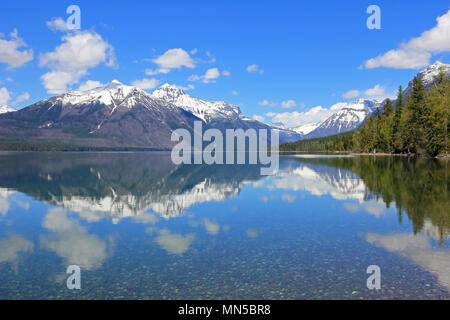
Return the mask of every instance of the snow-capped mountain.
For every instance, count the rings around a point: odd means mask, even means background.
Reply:
[[[313,130],[306,134],[304,138],[313,138],[327,136],[350,131],[358,128],[365,122],[369,115],[373,114],[378,107],[382,108],[382,102],[375,100],[370,100],[360,99],[352,103],[346,103],[344,102],[335,104],[330,108],[338,110],[338,111],[322,122]]]
[[[304,135],[308,134],[314,130],[319,126],[321,125],[322,121],[318,121],[320,122],[313,122],[298,126],[290,129],[300,134]]]
[[[386,101],[368,100],[360,99],[355,102],[349,103],[344,102],[335,104],[330,109],[338,110],[323,122],[313,122],[297,127],[290,129],[300,134],[303,134],[302,139],[321,137],[337,134],[354,130],[360,127],[367,119],[371,115],[376,111],[377,107],[381,109]],[[438,61],[421,71],[417,75],[423,82],[426,89],[429,89],[436,80],[442,67],[446,76],[450,76],[450,65]],[[412,81],[410,81],[408,86],[404,92],[405,98],[407,97],[412,88]]]
[[[5,113],[17,111],[16,109],[11,108],[6,105],[2,106],[0,106],[0,114],[4,114]]]
[[[445,64],[437,60],[434,64],[430,65],[423,70],[418,73],[417,76],[420,80],[421,79],[426,89],[429,89],[436,80],[440,72],[440,69],[443,68],[444,74],[448,77],[450,77],[450,64]],[[413,81],[414,80],[411,80],[408,85],[408,86],[405,90],[405,95],[407,96],[412,89]]]
[[[216,101],[212,102],[199,99],[192,97],[184,92],[181,88],[166,83],[159,88],[152,92],[151,96],[155,98],[160,99],[166,102],[171,103],[190,112],[207,123],[208,123],[219,118],[226,119],[230,119],[243,118],[243,116],[240,109],[236,106],[231,105],[223,101]]]
[[[4,140],[21,140],[27,143],[75,147],[104,148],[134,148],[171,149],[175,142],[171,141],[171,135],[174,129],[183,128],[193,130],[194,121],[205,121],[205,127],[216,128],[220,130],[241,128],[245,130],[250,129],[273,129],[270,126],[243,115],[238,107],[222,102],[211,102],[191,97],[175,86],[165,85],[150,94],[136,87],[125,85],[116,80],[105,85],[85,91],[74,91],[44,100],[13,113],[9,112],[0,116],[0,138]],[[301,136],[294,131],[277,128],[280,134],[280,142],[297,141]]]
[[[245,130],[250,128],[259,129],[278,130],[280,139],[280,142],[292,142],[301,138],[301,135],[293,130],[276,126],[270,126],[254,119],[243,115],[239,107],[230,104],[224,101],[208,101],[192,97],[184,92],[181,88],[166,83],[152,93],[151,96],[164,102],[173,104],[191,113],[203,121],[211,127],[220,129],[233,128],[241,128]]]
[[[86,91],[74,91],[46,99],[15,112],[0,115],[0,137],[4,140],[13,139],[30,143],[65,146],[104,148],[147,148],[168,149],[174,144],[170,139],[172,131],[178,128],[192,129],[193,121],[199,118],[172,104],[156,99],[144,91],[136,87],[123,85],[119,81],[115,80],[106,85]]]

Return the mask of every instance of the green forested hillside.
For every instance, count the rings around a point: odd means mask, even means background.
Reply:
[[[422,82],[418,77],[414,78],[412,90],[405,102],[401,85],[394,106],[388,98],[382,112],[379,110],[367,120],[361,128],[355,131],[328,137],[303,140],[281,145],[279,150],[286,151],[321,151],[328,152],[341,151],[410,154],[419,154],[433,157],[444,154],[448,154],[449,148],[448,140],[449,140],[448,124],[450,117],[448,98],[450,94],[450,79],[445,77],[442,70],[436,82],[427,92]]]

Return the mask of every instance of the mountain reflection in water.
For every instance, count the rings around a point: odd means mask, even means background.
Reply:
[[[446,161],[387,157],[281,156],[279,172],[274,176],[261,176],[259,167],[252,165],[173,165],[169,152],[147,153],[1,153],[0,158],[0,279],[13,278],[0,292],[0,298],[70,297],[59,287],[66,276],[56,258],[62,259],[63,265],[76,264],[88,272],[117,272],[123,287],[131,286],[136,289],[120,294],[91,291],[83,298],[202,298],[206,291],[213,298],[447,298],[450,287],[450,255],[447,242],[450,230],[449,169]],[[386,281],[396,283],[401,293],[388,289],[381,293],[365,292],[365,266],[373,263],[373,256],[378,257],[389,274]],[[30,279],[26,266],[32,256],[37,261],[44,262],[48,269],[36,271],[36,277],[53,283],[44,285],[48,292],[43,294],[41,280],[32,282],[40,290],[26,292],[14,291],[12,287]],[[142,269],[154,271],[144,279],[119,272],[121,268],[129,269],[137,262]],[[409,268],[421,278],[409,284],[403,284],[401,271]],[[328,294],[324,288],[331,288],[327,278],[334,272],[347,272],[344,278],[334,279],[336,285]],[[172,291],[183,282],[195,287],[190,291]],[[149,278],[152,290],[140,288]],[[362,272],[347,271],[360,264]],[[179,262],[189,274],[184,276]],[[226,286],[221,279],[230,280]]]

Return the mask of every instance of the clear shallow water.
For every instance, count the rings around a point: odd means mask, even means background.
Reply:
[[[449,170],[445,162],[396,158],[346,157],[308,157],[282,156],[277,176],[263,177],[256,166],[173,166],[167,153],[1,153],[0,158],[0,299],[390,299],[448,299],[450,287],[450,249],[447,239],[450,229],[449,198]],[[66,289],[67,265],[80,265],[82,290]],[[381,290],[367,290],[368,265],[379,265],[382,276]]]

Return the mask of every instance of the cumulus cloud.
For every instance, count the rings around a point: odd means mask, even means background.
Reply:
[[[216,235],[219,233],[220,229],[220,228],[219,224],[216,223],[209,220],[210,219],[205,219],[204,221],[204,225],[208,233],[208,234],[212,235]]]
[[[1,89],[0,87],[0,106],[6,105],[10,100],[11,98],[10,94],[7,88],[6,87],[2,87]]]
[[[0,263],[8,262],[11,263],[16,263],[19,258],[21,253],[32,252],[34,248],[33,243],[27,240],[21,236],[16,234],[12,234],[7,238],[0,241]]]
[[[11,69],[19,67],[30,61],[34,59],[34,54],[32,49],[26,50],[19,50],[22,48],[27,47],[26,43],[18,35],[17,29],[13,29],[15,30],[10,34],[10,40],[4,39],[2,34],[0,34],[0,63],[5,63]]]
[[[256,103],[261,106],[263,106],[275,107],[279,106],[282,108],[288,109],[289,108],[295,107],[297,104],[294,100],[291,100],[283,101],[280,103],[267,100],[263,100]]]
[[[59,17],[60,18],[55,18],[51,20],[46,22],[48,28],[54,31],[67,31],[70,29],[67,27],[67,23],[63,19]]]
[[[86,91],[103,86],[103,85],[100,81],[88,80],[87,81],[83,83],[79,86],[78,91]]]
[[[67,264],[73,264],[78,265],[82,268],[88,270],[99,268],[108,257],[107,243],[96,236],[88,233],[85,227],[81,225],[74,219],[68,217],[68,213],[63,209],[59,208],[55,208],[49,210],[43,221],[43,227],[53,232],[52,233],[41,237],[41,246],[49,250],[53,251],[61,257],[65,259]]]
[[[232,90],[231,94],[232,93],[234,95],[238,95],[239,94],[236,90]]]
[[[366,241],[378,247],[383,248],[388,251],[396,253],[403,257],[410,259],[414,263],[420,265],[423,269],[427,270],[437,276],[439,283],[450,290],[450,251],[447,249],[437,249],[431,245],[429,239],[425,236],[421,234],[416,235],[410,234],[398,234],[384,235],[372,233],[369,233],[364,236]]]
[[[225,70],[221,73],[225,76],[231,76],[231,75],[230,71],[226,70]]]
[[[220,72],[218,68],[211,68],[207,70],[204,75],[200,76],[196,75],[192,75],[187,79],[190,81],[200,81],[200,80],[204,83],[215,83],[218,78],[220,77]]]
[[[168,230],[161,230],[159,235],[156,239],[156,241],[161,248],[172,254],[182,254],[188,250],[191,244],[195,238],[195,234],[189,234],[185,236],[178,234],[173,234]]]
[[[48,67],[51,71],[43,75],[41,79],[47,91],[53,94],[60,94],[66,91],[68,86],[77,83],[79,79],[88,73],[88,69],[93,68],[104,62],[109,67],[115,66],[115,57],[113,47],[98,34],[92,31],[78,31],[73,33],[65,34],[62,38],[63,43],[60,46],[56,47],[54,51],[43,54],[39,57],[41,67]]]
[[[356,98],[360,96],[360,91],[358,90],[350,90],[346,92],[342,95],[343,98],[348,99],[352,99]]]
[[[427,66],[430,62],[431,55],[450,51],[450,9],[447,13],[437,18],[437,25],[431,29],[424,32],[418,37],[412,39],[407,42],[400,44],[399,48],[390,50],[389,51],[374,58],[367,60],[364,64],[365,69],[369,69],[381,67],[403,69],[415,69]]]
[[[276,102],[272,102],[267,100],[263,100],[256,103],[261,106],[267,106],[274,107],[278,105]]]
[[[154,78],[149,79],[145,78],[144,79],[132,81],[132,85],[142,89],[145,90],[153,89],[154,88],[159,84],[159,80],[158,80]]]
[[[291,108],[296,106],[297,105],[295,101],[293,100],[289,100],[285,101],[282,101],[281,103],[281,107],[284,108]]]
[[[181,69],[182,67],[186,67],[191,69],[195,68],[195,64],[194,60],[190,57],[189,53],[184,50],[180,48],[173,48],[175,49],[170,49],[160,56],[152,60],[159,68],[155,70],[149,69],[145,70],[147,75],[165,74],[169,73],[173,69]]]
[[[262,74],[263,72],[263,70],[259,68],[260,67],[256,64],[253,64],[248,66],[247,65],[246,69],[248,73],[258,73]]]
[[[378,84],[371,88],[370,88],[365,91],[365,95],[369,97],[381,97],[385,95],[385,91],[383,87],[382,87]]]
[[[373,99],[383,100],[389,96],[385,91],[385,88],[379,84],[377,84],[373,87],[365,90],[355,90],[357,89],[350,90],[343,94],[342,97],[346,99],[354,99],[359,97],[363,97]]]

